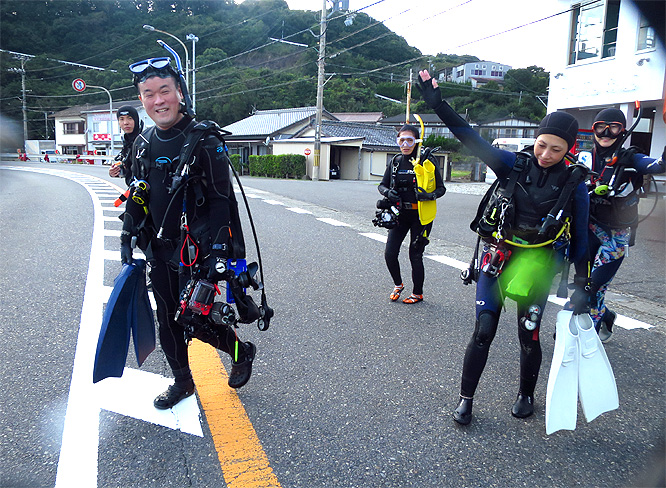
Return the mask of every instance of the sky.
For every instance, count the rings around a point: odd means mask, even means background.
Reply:
[[[483,38],[544,18],[567,9],[570,3],[556,0],[349,0],[349,9],[361,11],[382,22],[390,29],[405,38],[409,45],[417,48],[425,55],[434,55],[441,52],[448,54],[473,55],[485,61],[491,61],[519,68],[535,65],[542,67],[549,71],[558,65],[553,55],[554,39],[562,42],[563,36],[555,31],[555,19],[549,19],[483,40]],[[286,0],[291,10],[312,10],[321,11],[323,0]]]

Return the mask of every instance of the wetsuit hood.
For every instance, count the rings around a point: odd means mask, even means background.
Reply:
[[[130,133],[125,135],[128,139],[133,141],[143,129],[143,125],[140,120],[137,110],[133,107],[128,105],[129,106],[123,106],[118,109],[117,114],[118,120],[121,116],[125,116],[129,115],[134,121],[134,130]]]

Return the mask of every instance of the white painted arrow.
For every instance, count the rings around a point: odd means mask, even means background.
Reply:
[[[97,487],[97,475],[99,439],[99,416],[102,409],[203,437],[199,408],[195,395],[187,398],[171,409],[161,411],[153,408],[152,399],[166,389],[173,380],[159,375],[134,369],[125,368],[122,378],[108,378],[96,384],[91,383],[96,347],[101,328],[103,304],[108,300],[110,288],[103,285],[105,259],[118,259],[104,250],[104,210],[122,210],[102,206],[96,192],[111,185],[99,178],[60,170],[16,167],[5,168],[49,174],[74,181],[84,186],[92,198],[94,213],[92,244],[71,382],[55,484],[56,488],[69,488],[74,486]]]

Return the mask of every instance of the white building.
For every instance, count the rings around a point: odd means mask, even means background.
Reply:
[[[446,81],[458,83],[462,83],[471,82],[473,87],[482,86],[490,81],[495,81],[501,84],[503,83],[506,72],[512,68],[511,66],[489,61],[477,61],[468,63],[455,67],[447,69],[439,74],[439,81]]]
[[[90,154],[105,155],[110,155],[112,137],[113,139],[113,155],[119,154],[122,144],[121,133],[117,119],[117,111],[120,107],[128,105],[132,106],[137,110],[140,119],[144,124],[144,129],[155,124],[149,117],[148,118],[140,101],[125,101],[113,102],[112,107],[113,111],[111,114],[109,104],[76,106],[63,110],[52,115],[55,120],[55,140],[56,150],[62,155],[86,155]]]
[[[568,16],[561,16],[558,32],[562,33],[558,41],[560,66],[551,71],[548,104],[548,112],[559,110],[567,111],[576,117],[582,129],[590,129],[595,115],[600,110],[607,107],[616,107],[624,112],[630,127],[634,119],[635,101],[639,101],[642,118],[628,143],[639,146],[655,158],[661,155],[666,143],[666,124],[663,118],[666,89],[666,53],[664,47],[656,40],[654,30],[631,0],[598,0],[581,6],[580,2],[562,0],[563,9],[573,8]]]

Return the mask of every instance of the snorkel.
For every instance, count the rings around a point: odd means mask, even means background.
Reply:
[[[417,114],[413,114],[414,117],[419,121],[420,125],[420,137],[418,140],[418,144],[416,158],[411,160],[412,164],[415,165],[420,163],[421,155],[422,144],[424,131],[424,123],[421,117]]]
[[[641,118],[640,101],[636,100],[635,103],[635,109],[638,114],[634,122],[630,128],[623,134],[617,147],[609,164],[610,166],[614,165],[617,161],[619,152],[622,146],[629,136],[635,129],[639,122]]]
[[[176,62],[179,80],[179,85],[183,96],[184,104],[184,108],[183,112],[194,119],[195,116],[188,90],[180,57],[175,50],[172,49],[168,44],[161,40],[157,40],[157,43],[165,49],[172,55]]]

